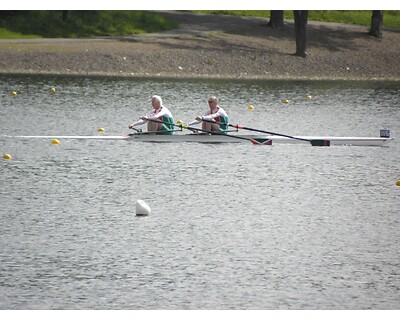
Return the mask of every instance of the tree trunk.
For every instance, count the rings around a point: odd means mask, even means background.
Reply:
[[[308,10],[294,10],[295,31],[296,43],[296,51],[295,55],[298,56],[302,57],[306,57],[307,55],[306,48],[307,50],[307,30],[308,14]]]
[[[380,39],[382,38],[383,24],[383,11],[381,10],[374,10],[373,12],[372,10],[371,27],[369,33],[371,35],[375,37]]]
[[[282,27],[283,27],[284,23],[284,11],[282,10],[271,10],[270,13],[270,19],[267,25],[269,27],[275,28]]]

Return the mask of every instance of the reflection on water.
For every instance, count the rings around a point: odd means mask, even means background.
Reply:
[[[399,143],[395,141],[386,147],[347,147],[315,148],[303,145],[254,146],[250,144],[158,144],[121,141],[61,140],[60,145],[51,145],[49,140],[15,140],[4,135],[99,135],[96,128],[105,127],[108,135],[120,135],[128,132],[128,124],[150,110],[150,96],[159,93],[176,118],[188,122],[207,108],[206,100],[210,94],[216,95],[229,112],[232,122],[285,134],[357,136],[377,136],[382,128],[391,129],[392,136],[397,136],[400,117],[399,83],[388,82],[313,82],[255,81],[133,79],[38,77],[1,77],[0,82],[0,152],[13,154],[13,160],[0,162],[1,173],[0,276],[0,309],[399,309],[399,189],[394,183],[399,179]],[[151,216],[138,218],[134,214],[136,199],[144,199],[152,209]],[[19,93],[15,98],[9,94],[13,89]],[[249,103],[256,108],[252,111],[246,110]],[[48,92],[54,85],[57,93]]]

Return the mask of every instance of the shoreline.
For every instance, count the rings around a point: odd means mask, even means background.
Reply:
[[[0,75],[24,75],[137,78],[182,79],[266,80],[323,81],[400,81],[400,60],[397,55],[400,50],[400,31],[384,30],[383,39],[376,39],[368,35],[366,27],[361,26],[326,23],[308,22],[308,56],[304,58],[294,56],[295,43],[293,22],[286,21],[284,27],[277,29],[267,28],[265,19],[233,16],[221,16],[165,11],[160,13],[179,22],[179,29],[153,34],[143,34],[120,37],[100,37],[84,39],[46,39],[0,40]]]
[[[100,72],[82,73],[39,72],[17,72],[19,71],[11,72],[4,72],[0,71],[0,76],[9,77],[29,77],[27,76],[39,77],[43,76],[48,77],[66,77],[75,78],[79,77],[90,78],[103,78],[126,79],[149,79],[172,80],[177,80],[181,81],[188,80],[216,80],[239,81],[292,81],[305,82],[309,81],[311,82],[315,81],[336,82],[342,81],[367,82],[400,82],[400,77],[383,77],[379,78],[353,77],[295,77],[291,76],[285,77],[273,76],[275,77],[257,76],[247,76],[238,77],[222,75],[217,76],[203,75],[178,75],[142,74],[137,74],[105,73]]]

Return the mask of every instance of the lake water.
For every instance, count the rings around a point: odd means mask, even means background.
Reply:
[[[128,132],[128,124],[150,111],[150,95],[159,94],[178,120],[189,122],[207,109],[207,99],[210,94],[218,96],[229,114],[232,123],[293,135],[378,136],[380,129],[389,129],[395,138],[400,132],[400,82],[320,82],[126,79],[0,76],[0,152],[12,154],[13,160],[0,160],[0,185],[0,309],[400,309],[400,187],[395,186],[400,177],[400,147],[397,139],[384,147],[360,147],[336,146],[327,148],[304,145],[254,146],[250,144],[145,143],[128,141],[60,140],[60,145],[52,145],[49,139],[19,139],[7,137],[15,135],[122,135]],[[153,211],[146,217],[135,217],[135,204],[138,199],[146,201]],[[53,94],[48,91],[53,85],[58,90]],[[97,133],[99,127],[105,127],[106,133]],[[254,111],[247,110],[248,105],[254,105]],[[9,95],[14,89],[19,95]]]

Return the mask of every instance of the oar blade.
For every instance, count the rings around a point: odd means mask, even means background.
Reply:
[[[320,139],[322,140],[310,140],[311,145],[314,146],[330,146],[330,140],[326,140]]]

